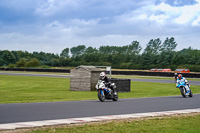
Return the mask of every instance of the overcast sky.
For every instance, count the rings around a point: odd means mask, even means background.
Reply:
[[[200,49],[200,0],[0,0],[0,50],[21,50],[31,52],[36,51],[40,52],[40,51],[60,54],[63,49],[68,47],[69,48],[80,45],[86,45],[86,47],[90,46],[98,48],[103,45],[120,46],[131,44],[132,41],[138,41],[144,50],[150,39],[155,39],[159,38],[163,41],[167,38],[174,37],[178,45],[176,50],[180,50],[184,48],[188,48],[190,46],[195,49]]]

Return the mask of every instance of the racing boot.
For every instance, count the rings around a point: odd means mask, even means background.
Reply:
[[[186,87],[187,92],[185,93],[189,93],[190,91],[190,89],[188,85]]]

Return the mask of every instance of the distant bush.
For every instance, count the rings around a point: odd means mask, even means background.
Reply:
[[[6,67],[11,68],[15,68],[16,66],[16,64],[10,64]]]
[[[36,67],[40,66],[40,61],[38,59],[34,58],[30,59],[30,60],[25,58],[21,58],[20,60],[16,62],[16,67]]]
[[[51,67],[46,65],[42,65],[42,66],[39,67],[41,68],[51,68]]]
[[[21,58],[20,60],[16,62],[16,66],[19,67],[25,67],[26,63],[27,63],[27,59],[25,58]]]
[[[32,60],[26,62],[25,67],[36,67],[40,66],[40,63],[38,59],[34,58],[30,59]]]

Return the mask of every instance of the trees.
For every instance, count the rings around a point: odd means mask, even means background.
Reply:
[[[25,58],[21,58],[20,60],[16,62],[16,66],[19,67],[25,67],[26,65],[27,59]]]
[[[39,60],[35,58],[31,58],[33,59],[28,60],[25,65],[25,67],[38,67],[40,64]]]
[[[155,67],[161,67],[159,68],[166,67],[170,67],[170,65],[173,65],[173,61],[175,61],[171,59],[175,59],[175,53],[174,51],[177,45],[174,38],[172,37],[169,39],[168,37],[162,44],[162,42],[159,38],[154,40],[152,39],[150,40],[145,49],[142,55],[142,64],[145,65],[150,65],[150,64]]]
[[[10,64],[15,63],[15,59],[16,59],[13,53],[7,50],[2,50],[4,51],[0,51],[0,66],[6,65]]]
[[[63,49],[60,55],[60,57],[67,58],[69,58],[69,48],[65,48],[64,51]]]
[[[161,51],[164,51],[167,52],[165,51],[169,52],[174,51],[177,45],[177,43],[176,43],[174,38],[172,36],[170,39],[166,38],[166,39],[162,45],[161,47]]]
[[[153,68],[166,68],[166,67],[175,69],[180,66],[182,67],[189,68],[196,71],[199,70],[200,67],[195,67],[200,65],[200,50],[193,49],[190,47],[186,49],[179,51],[175,51],[177,44],[174,38],[172,37],[170,38],[166,38],[163,43],[159,38],[155,39],[151,39],[146,46],[142,54],[141,52],[142,48],[137,40],[130,43],[132,44],[121,46],[100,46],[99,48],[95,48],[91,46],[87,47],[84,45],[79,45],[71,48],[71,49],[67,48],[63,49],[60,55],[54,54],[53,53],[37,52],[30,53],[26,51],[7,51],[9,50],[0,51],[0,66],[3,66],[16,63],[16,67],[36,67],[40,65],[57,66],[70,66],[75,67],[79,65],[110,65],[114,68],[150,69]]]
[[[128,44],[127,50],[127,54],[132,55],[139,55],[140,51],[141,53],[142,48],[139,44],[139,42],[135,41],[133,41],[129,46]]]
[[[159,38],[154,40],[152,39],[151,39],[144,50],[143,54],[156,55],[160,54],[161,48],[161,41]]]
[[[176,43],[174,38],[172,36],[170,39],[166,38],[166,39],[161,46],[160,51],[161,52],[158,59],[158,63],[159,63],[161,67],[165,67],[171,65],[173,65],[172,61],[173,57],[174,59],[175,53],[174,51],[177,45],[177,43]]]
[[[142,48],[139,43],[138,41],[133,41],[129,46],[128,44],[127,49],[126,60],[125,61],[127,66],[128,61],[129,62],[134,65],[139,63],[140,53],[142,49]]]
[[[54,59],[56,60],[59,59],[59,56],[51,53],[37,52],[30,53],[26,51],[13,51],[3,50],[5,51],[0,51],[0,66],[5,66],[11,64],[16,64],[17,67],[26,67],[27,62],[29,62],[27,66],[32,67],[30,66],[35,67],[39,65],[46,65],[53,66],[51,65],[55,63],[50,62]],[[58,66],[58,62],[56,65]]]
[[[161,41],[159,38],[154,40],[152,39],[151,39],[144,50],[142,54],[142,64],[145,65],[150,65],[150,64],[154,65],[158,64],[157,60],[159,55],[161,51],[160,52],[161,48]]]
[[[85,53],[86,54],[97,53],[99,51],[97,49],[90,46],[91,47],[86,48]]]
[[[70,50],[73,58],[74,57],[79,56],[83,54],[84,54],[86,48],[85,45],[80,45],[76,47],[72,47]]]
[[[21,58],[20,60],[16,62],[16,66],[19,67],[38,67],[40,64],[39,60],[35,58],[29,59],[25,58]]]

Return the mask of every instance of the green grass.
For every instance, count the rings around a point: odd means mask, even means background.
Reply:
[[[139,120],[135,120],[129,121],[131,120],[119,121],[114,121],[107,123],[89,124],[78,126],[73,126],[71,127],[69,126],[57,128],[54,127],[45,129],[40,129],[31,131],[31,133],[199,133],[200,129],[200,115],[198,114],[199,115],[187,116],[162,118],[158,118]]]
[[[18,76],[0,75],[0,93],[1,97],[0,99],[0,103],[14,103],[35,102],[46,102],[59,101],[80,100],[85,100],[94,99],[94,92],[81,92],[69,91],[70,85],[70,79],[68,78],[61,78],[41,77],[40,77]]]
[[[64,78],[42,77],[36,77],[22,76],[0,75],[0,93],[1,97],[0,99],[0,103],[19,103],[42,102],[64,101],[81,100],[92,100],[97,99],[97,92],[95,91],[91,92],[71,91],[70,90],[70,79],[68,78]],[[176,95],[180,95],[180,92],[178,88],[175,88],[175,84],[156,83],[144,82],[131,82],[131,92],[125,93],[119,93],[119,98],[129,98],[148,97],[169,96]],[[194,94],[196,93],[200,93],[200,86],[197,86],[191,85],[192,90]]]

